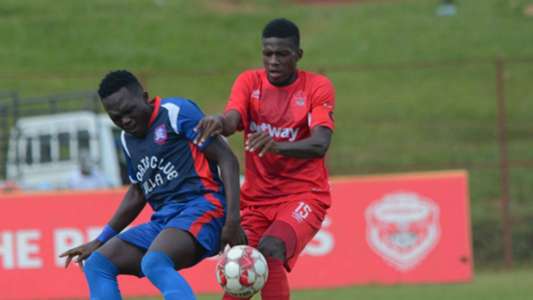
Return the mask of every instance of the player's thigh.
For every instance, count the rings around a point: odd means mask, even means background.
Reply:
[[[284,251],[284,258],[289,260],[293,257],[297,256],[305,247],[305,246],[313,237],[317,233],[326,214],[326,207],[317,200],[310,197],[305,198],[300,201],[293,201],[280,205],[275,219],[264,234],[260,244],[260,249],[267,255],[279,257],[279,251]],[[275,255],[269,255],[272,251]]]
[[[155,251],[162,252],[169,256],[173,261],[177,270],[189,267],[194,265],[203,257],[205,250],[189,232],[176,228],[165,228],[158,235],[150,246],[148,251]]]
[[[142,258],[144,254],[143,250],[124,241],[117,237],[114,237],[97,250],[101,254],[108,258],[117,268],[120,274],[129,274],[138,276],[141,272],[140,263]]]
[[[264,233],[270,225],[271,221],[264,212],[265,209],[269,209],[266,206],[262,208],[261,207],[253,208],[246,208],[241,211],[241,225],[245,232],[248,239],[248,244],[253,247],[257,248],[260,240]]]

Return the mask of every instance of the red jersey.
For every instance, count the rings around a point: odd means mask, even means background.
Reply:
[[[247,70],[240,74],[233,85],[229,101],[226,107],[225,112],[235,110],[240,113],[241,119],[240,130],[244,130],[244,139],[250,133],[258,131],[267,131],[275,142],[292,142],[310,137],[311,129],[317,126],[323,126],[334,130],[333,112],[335,101],[335,93],[333,85],[325,76],[305,71],[298,70],[298,78],[288,86],[278,87],[273,85],[268,81],[265,69]],[[271,153],[267,153],[260,158],[257,152],[251,152],[245,151],[245,181],[241,190],[243,207],[250,205],[266,205],[293,200],[303,193],[316,193],[328,207],[330,203],[328,176],[324,157],[308,159],[296,158]]]

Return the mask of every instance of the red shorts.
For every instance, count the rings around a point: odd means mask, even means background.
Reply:
[[[274,237],[284,241],[287,252],[287,258],[285,262],[285,267],[289,272],[293,268],[299,255],[308,243],[320,229],[328,207],[318,198],[325,196],[308,193],[297,197],[292,201],[270,205],[252,206],[248,206],[241,211],[241,215],[242,225],[248,237],[249,245],[257,248],[262,237],[269,236]]]

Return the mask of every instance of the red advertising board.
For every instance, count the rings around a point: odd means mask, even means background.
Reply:
[[[372,283],[392,284],[397,283],[439,283],[468,281],[473,277],[468,200],[467,177],[463,171],[347,178],[332,180],[333,205],[320,231],[304,251],[290,277],[292,288],[327,288],[350,285]],[[57,255],[69,248],[94,238],[119,204],[124,190],[105,191],[2,195],[0,199],[0,299],[41,299],[88,298],[88,290],[81,270],[75,266],[63,269],[63,261]],[[210,259],[182,272],[197,293],[220,292],[215,279],[215,259]],[[123,276],[118,278],[124,296],[158,295],[147,280],[130,276]],[[151,212],[147,208],[135,223],[143,222],[149,218]]]

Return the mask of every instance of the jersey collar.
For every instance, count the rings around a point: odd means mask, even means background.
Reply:
[[[269,86],[277,89],[286,90],[290,89],[298,84],[302,79],[302,74],[299,69],[297,69],[295,70],[297,78],[291,83],[287,85],[279,86],[277,86],[271,83],[268,79],[268,75],[265,69],[263,68],[264,75],[266,79],[266,81]]]
[[[160,98],[161,97],[157,96],[153,99],[154,108],[151,115],[148,126],[150,127],[152,125],[156,118],[159,112],[160,108]]]

